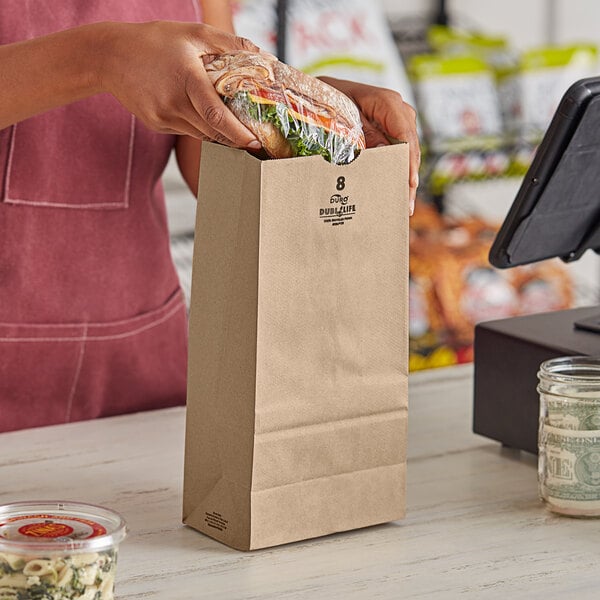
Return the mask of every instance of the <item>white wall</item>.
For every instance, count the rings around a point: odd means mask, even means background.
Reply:
[[[506,36],[514,48],[521,50],[553,41],[557,43],[570,43],[578,41],[590,41],[600,46],[600,2],[596,0],[501,0],[448,0],[447,5],[453,24],[491,34]],[[426,16],[432,14],[436,5],[435,0],[381,0],[387,14],[392,18]]]
[[[591,40],[600,47],[600,3],[596,0],[562,0],[557,3],[558,39],[556,40],[560,43],[567,41],[578,40]]]
[[[548,9],[551,3],[546,0],[504,0],[500,2],[488,0],[449,0],[448,5],[452,21],[457,25],[491,34],[502,35],[508,37],[511,45],[517,49],[521,49],[545,43],[546,39]]]
[[[435,4],[434,0],[380,0],[386,12],[390,17],[421,16],[430,14]]]

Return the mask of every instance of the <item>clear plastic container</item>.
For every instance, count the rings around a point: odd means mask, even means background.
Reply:
[[[540,403],[538,446],[539,453],[538,468],[540,496],[548,508],[554,512],[571,516],[586,517],[600,517],[600,357],[576,356],[555,358],[542,363],[538,372]]]
[[[0,600],[113,600],[118,548],[126,533],[126,526],[122,517],[111,510],[90,504],[55,501],[13,503],[0,506]]]

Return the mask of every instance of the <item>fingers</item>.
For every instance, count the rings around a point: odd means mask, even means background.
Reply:
[[[259,52],[261,49],[257,46],[250,40],[246,38],[238,36],[234,36],[234,41],[233,41],[236,50],[255,52]]]
[[[419,183],[419,170],[421,159],[420,145],[417,132],[416,115],[414,108],[405,102],[399,94],[392,92],[388,95],[385,108],[379,110],[379,114],[373,116],[381,123],[383,129],[389,136],[408,143],[409,147],[409,192],[410,214],[414,213],[416,194]]]
[[[203,68],[203,60],[199,62],[186,79],[185,90],[193,111],[186,115],[194,127],[201,132],[202,137],[230,146],[257,150],[261,148],[261,144],[251,132],[231,113],[215,90],[213,85]],[[196,35],[196,45],[199,51],[199,57],[237,51],[259,52],[259,48],[252,42],[246,38],[236,36],[216,28],[205,25],[196,25],[194,31]]]
[[[389,143],[389,137],[409,143],[409,193],[410,213],[413,214],[417,188],[419,184],[419,171],[421,156],[416,120],[416,112],[413,107],[406,103],[398,92],[391,90],[344,80],[338,80],[330,78],[321,78],[353,99],[360,109],[367,147],[375,147],[379,145]]]
[[[187,79],[185,89],[194,112],[187,115],[194,127],[204,134],[207,138],[229,146],[244,148],[257,149],[261,147],[260,143],[252,133],[231,113],[215,90],[206,73],[201,69],[196,69],[194,73]]]
[[[120,24],[107,53],[106,80],[105,90],[114,95],[120,103],[151,129],[161,132],[183,134],[202,139],[210,139],[230,146],[260,150],[261,145],[254,135],[228,109],[210,82],[200,57],[210,54],[244,50],[255,52],[259,50],[251,41],[206,25],[157,21],[152,23]]]
[[[409,146],[409,210],[411,217],[414,212],[417,190],[419,183],[419,178],[418,174],[420,162],[418,155],[418,150],[416,153],[413,146],[408,142]],[[388,145],[391,143],[382,132],[370,123],[363,128],[365,132],[365,137],[367,141],[367,147],[375,147]]]
[[[421,152],[418,138],[415,127],[415,131],[408,135],[409,151],[409,187],[410,191],[409,195],[410,205],[410,215],[414,213],[417,189],[419,185],[419,171],[421,160]]]
[[[389,143],[383,132],[361,114],[363,132],[365,136],[365,140],[367,148],[376,147],[382,145],[386,145]]]
[[[419,184],[420,150],[418,139],[416,132],[416,127],[412,129],[409,127],[399,127],[396,131],[395,139],[407,142],[409,145],[409,202],[410,216],[414,213],[417,189]],[[364,135],[367,147],[375,147],[389,144],[392,136],[386,136],[381,129],[368,120],[361,114]]]

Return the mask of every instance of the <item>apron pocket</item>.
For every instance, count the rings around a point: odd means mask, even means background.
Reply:
[[[135,128],[135,119],[111,95],[101,94],[67,105],[30,118],[13,126],[8,151],[7,168],[4,182],[3,201],[12,204],[81,209],[112,209],[127,208],[129,204]]]
[[[104,323],[70,324],[16,324],[0,323],[0,432],[180,405],[185,404],[187,364],[187,314],[183,293],[178,289],[163,305],[151,311],[126,319]]]
[[[68,420],[73,396],[83,355],[85,332],[85,326],[23,325],[12,325],[0,324],[0,432],[61,423]]]
[[[76,389],[72,401],[70,420],[75,421],[183,405],[186,398],[187,358],[187,316],[183,297],[179,294],[159,310],[139,317],[131,322],[104,327],[89,325],[85,352]]]

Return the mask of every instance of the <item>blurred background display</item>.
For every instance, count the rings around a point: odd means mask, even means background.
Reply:
[[[477,0],[285,0],[239,0],[232,3],[236,31],[298,68],[314,75],[329,75],[395,89],[418,110],[423,157],[417,208],[411,220],[410,255],[410,369],[416,370],[472,361],[473,326],[480,321],[599,303],[600,271],[597,254],[588,252],[580,261],[566,265],[557,259],[504,271],[490,267],[487,257],[492,241],[513,200],[540,141],[564,92],[576,80],[598,74],[600,4],[591,0],[506,0],[501,3]],[[164,179],[173,241],[172,250],[185,293],[189,297],[195,201],[180,179],[172,160]]]

